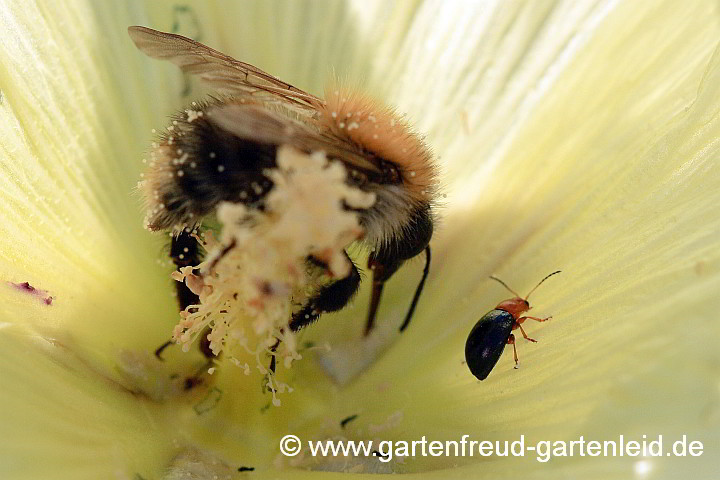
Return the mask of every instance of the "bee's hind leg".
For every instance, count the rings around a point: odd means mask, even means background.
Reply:
[[[350,273],[345,277],[323,287],[305,304],[301,310],[293,314],[288,326],[292,332],[296,332],[317,320],[321,314],[340,310],[346,306],[357,292],[360,284],[361,279],[360,272],[345,251],[345,253],[351,266]],[[280,338],[270,349],[273,354],[270,365],[270,371],[274,373],[276,364],[274,352],[276,351],[280,343]],[[318,264],[317,260],[309,258],[308,261]]]
[[[301,310],[294,314],[289,324],[290,330],[295,332],[312,323],[317,320],[322,313],[334,312],[340,310],[346,306],[357,292],[360,284],[361,278],[359,270],[349,257],[345,251],[345,254],[351,266],[350,272],[347,276],[321,288],[305,305]]]
[[[172,237],[169,255],[178,270],[183,267],[197,265],[201,260],[200,247],[196,238],[192,236],[192,231],[185,229],[178,235]],[[191,291],[184,282],[173,282],[176,288],[178,304],[180,311],[184,310],[190,305],[199,304],[199,297]],[[155,355],[158,359],[163,360],[162,354],[165,349],[175,343],[170,339],[155,350]],[[203,332],[201,343],[201,351],[206,357],[210,358],[212,354],[209,350],[209,346],[205,347],[207,332]]]

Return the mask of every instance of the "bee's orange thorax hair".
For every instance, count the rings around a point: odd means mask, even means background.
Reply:
[[[436,192],[436,172],[431,152],[424,142],[394,110],[359,92],[329,86],[326,92],[326,102],[319,119],[322,126],[332,131],[335,135],[346,138],[360,147],[397,166],[407,189],[413,200],[423,203],[431,202]]]

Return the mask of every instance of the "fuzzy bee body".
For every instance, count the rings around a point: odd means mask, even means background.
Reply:
[[[358,93],[339,89],[327,92],[325,100],[302,91],[256,68],[187,38],[142,27],[129,27],[129,34],[139,49],[151,57],[171,61],[187,73],[197,76],[218,92],[216,97],[177,115],[155,149],[143,188],[148,204],[147,227],[152,230],[173,230],[178,232],[198,224],[223,201],[238,202],[262,210],[264,197],[274,184],[264,173],[276,167],[276,152],[279,146],[289,145],[305,153],[323,151],[329,159],[341,161],[347,169],[347,183],[375,195],[377,200],[371,208],[357,211],[365,233],[364,240],[372,250],[368,265],[373,269],[373,289],[367,332],[372,326],[384,283],[406,260],[426,251],[427,261],[424,275],[403,328],[411,316],[429,268],[429,244],[433,231],[432,207],[436,190],[436,175],[429,149],[393,111]],[[290,322],[290,328],[297,329],[317,318],[320,313],[337,310],[348,302],[357,289],[360,278],[355,266],[348,277],[322,289]]]

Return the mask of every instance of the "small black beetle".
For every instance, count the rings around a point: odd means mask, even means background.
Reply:
[[[514,358],[517,369],[518,360],[514,336],[511,331],[519,328],[524,338],[532,342],[537,341],[527,336],[521,325],[525,320],[530,319],[542,322],[550,319],[553,317],[541,318],[521,315],[531,309],[527,299],[546,279],[560,272],[555,271],[544,278],[523,298],[510,288],[501,280],[493,276],[489,277],[500,283],[517,297],[502,302],[493,310],[484,315],[476,324],[471,331],[465,344],[465,356],[467,364],[472,374],[480,380],[484,380],[493,369],[503,352],[506,344],[513,344]]]

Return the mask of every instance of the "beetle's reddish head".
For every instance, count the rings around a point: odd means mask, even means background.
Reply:
[[[496,309],[503,310],[509,313],[516,319],[523,313],[527,311],[531,308],[527,300],[517,297],[511,299],[505,300],[497,305]]]
[[[528,311],[531,308],[527,300],[532,293],[546,280],[550,277],[561,272],[559,271],[555,271],[544,278],[523,298],[500,279],[494,276],[490,276],[491,279],[495,280],[504,286],[508,290],[516,296],[516,297],[504,301],[497,305],[497,309],[505,311],[511,314],[516,320],[523,313]]]

